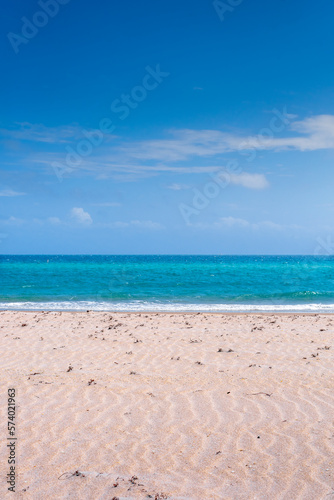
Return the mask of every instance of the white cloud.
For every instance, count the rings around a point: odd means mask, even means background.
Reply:
[[[252,223],[244,219],[232,217],[231,215],[227,217],[223,217],[213,224],[213,227],[226,227],[230,228],[234,227],[245,228],[249,228],[253,230],[269,229],[277,231],[284,229],[303,229],[299,226],[295,225],[282,225],[275,223],[271,221],[261,221],[257,223]]]
[[[261,174],[240,173],[242,174],[230,174],[230,181],[232,184],[239,185],[251,189],[263,189],[269,186],[269,184],[265,176]]]
[[[266,228],[269,229],[277,230],[281,230],[285,228],[296,229],[299,227],[295,225],[289,225],[283,226],[279,224],[275,223],[271,221],[263,221],[261,222],[253,225],[254,229]]]
[[[2,221],[1,222],[7,225],[14,225],[18,226],[23,224],[24,222],[24,220],[13,216],[11,216],[7,219]]]
[[[61,224],[61,220],[57,217],[49,217],[48,220],[49,223],[53,225],[59,225]]]
[[[246,220],[240,218],[236,218],[231,216],[227,217],[222,217],[217,224],[218,225],[222,225],[230,227],[236,226],[243,227],[249,227],[250,225],[250,223]]]
[[[145,221],[135,220],[131,220],[133,221],[127,222],[117,221],[115,222],[104,224],[105,227],[114,228],[122,228],[135,227],[145,229],[154,230],[158,230],[163,229],[164,226],[159,223],[154,222],[149,220]]]
[[[167,189],[176,190],[176,191],[179,190],[188,189],[189,187],[188,185],[182,184],[174,183],[165,187],[167,187]]]
[[[134,220],[129,223],[133,226],[139,227],[140,228],[157,230],[158,229],[162,229],[163,226],[161,224],[148,220],[150,221],[144,221]]]
[[[299,121],[293,121],[294,115],[285,114],[284,116],[287,121],[286,128],[299,133],[302,136],[296,136],[278,137],[274,127],[271,132],[270,126],[265,128],[266,132],[246,136],[214,130],[197,130],[185,129],[168,131],[174,138],[144,141],[130,144],[122,149],[133,157],[142,160],[152,160],[169,162],[186,160],[192,157],[208,157],[235,151],[239,152],[251,150],[276,150],[293,149],[301,151],[323,149],[334,149],[334,115],[319,115]]]
[[[120,138],[108,135],[108,139],[113,140],[112,147],[105,141],[100,147],[94,148],[92,154],[85,157],[80,156],[80,164],[73,168],[71,175],[93,175],[100,179],[113,177],[123,181],[131,181],[163,173],[188,174],[205,174],[222,170],[222,163],[227,160],[221,156],[227,154],[244,155],[248,162],[256,160],[256,151],[275,151],[290,150],[307,151],[325,149],[334,149],[334,115],[318,115],[301,120],[284,111],[280,119],[274,114],[268,120],[263,129],[252,135],[241,132],[233,132],[221,130],[197,130],[187,129],[171,130],[162,138],[139,141],[120,142]],[[3,131],[4,135],[19,140],[28,140],[37,142],[50,143],[47,150],[39,151],[29,158],[22,157],[18,161],[39,168],[41,164],[50,174],[54,175],[51,165],[56,162],[66,167],[66,152],[63,144],[62,151],[54,147],[62,143],[71,143],[74,149],[77,147],[77,141],[85,137],[83,129],[75,125],[51,128],[36,124],[21,124],[14,130]],[[253,189],[262,189],[268,185],[264,177],[251,178],[249,174],[243,174],[230,181]],[[1,196],[14,196],[15,191],[5,190]],[[181,184],[172,184],[167,188],[177,190]],[[97,206],[110,206],[102,203]]]
[[[85,129],[77,124],[73,124],[55,127],[48,127],[43,124],[24,122],[20,123],[16,123],[15,127],[8,129],[0,128],[0,132],[3,137],[7,137],[14,140],[46,143],[53,144],[64,144],[84,139],[88,139],[93,143],[97,136],[102,137],[105,142],[108,142],[116,137],[116,136],[106,133],[103,134],[100,130],[94,129]]]
[[[27,193],[19,192],[15,191],[11,189],[5,189],[0,191],[0,197],[13,197],[25,195]]]
[[[144,141],[127,145],[123,150],[132,157],[141,160],[154,160],[167,162],[174,161],[179,161],[186,160],[195,156],[201,157],[208,156],[213,156],[231,150],[229,143],[233,139],[229,139],[229,135],[215,130],[179,130],[175,131],[169,131],[169,134],[173,135],[174,139],[164,139]]]
[[[75,207],[71,209],[71,217],[77,222],[84,225],[88,225],[92,224],[93,220],[88,212],[85,212],[83,208]]]
[[[82,138],[82,131],[80,127],[76,125],[72,125],[56,127],[48,127],[42,124],[34,124],[26,122],[21,123],[17,123],[15,128],[11,129],[0,129],[0,133],[4,136],[16,140],[49,143],[67,143],[74,139]]]
[[[188,166],[184,165],[168,165],[160,163],[153,165],[144,164],[139,162],[128,161],[126,157],[126,152],[122,153],[123,157],[123,163],[118,162],[106,148],[95,148],[94,155],[87,157],[81,159],[80,167],[72,170],[68,175],[93,175],[98,179],[109,179],[112,177],[123,182],[128,181],[135,181],[139,179],[157,175],[162,173],[189,174],[207,174],[211,172],[216,172],[222,169],[221,165]],[[55,175],[51,166],[53,162],[66,166],[63,153],[42,152],[44,153],[37,153],[32,157],[29,160],[33,166],[43,166],[48,174]]]

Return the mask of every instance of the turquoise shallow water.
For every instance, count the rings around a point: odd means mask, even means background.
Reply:
[[[9,256],[1,255],[0,260],[0,309],[98,310],[197,311],[321,311],[334,312],[334,256],[117,256]]]

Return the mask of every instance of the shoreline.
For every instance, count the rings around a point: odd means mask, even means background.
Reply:
[[[76,307],[72,309],[61,307],[53,308],[47,307],[46,302],[39,308],[33,308],[31,303],[28,303],[30,307],[26,308],[18,306],[17,308],[8,307],[10,308],[0,307],[0,312],[41,312],[45,311],[52,312],[86,312],[124,314],[126,313],[137,314],[221,314],[300,314],[327,314],[329,315],[334,314],[334,304],[327,309],[324,307],[314,309],[315,304],[309,307],[294,309],[293,306],[289,305],[279,309],[264,309],[262,305],[256,306],[254,307],[261,307],[261,309],[221,309],[221,310],[212,308],[204,309],[175,308],[161,309],[149,309],[151,308],[143,309],[126,308],[124,309],[114,309],[110,308],[102,309],[94,308],[91,303],[81,307],[81,308]],[[290,306],[292,309],[287,308]]]
[[[285,312],[279,311],[278,312],[272,311],[268,312],[258,311],[251,311],[247,312],[243,311],[227,312],[201,311],[169,311],[141,310],[137,311],[119,310],[93,310],[47,309],[0,309],[0,313],[57,313],[82,314],[86,313],[103,314],[116,314],[139,315],[145,314],[148,315],[211,315],[232,316],[248,316],[252,315],[269,316],[277,315],[288,316],[294,315],[295,316],[330,316],[334,317],[334,312],[303,312],[289,311]]]

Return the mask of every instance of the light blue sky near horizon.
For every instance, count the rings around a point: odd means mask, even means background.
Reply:
[[[98,2],[72,0],[18,1],[7,4],[0,22],[3,76],[1,80],[0,253],[99,254],[334,254],[333,222],[334,96],[334,71],[331,61],[334,38],[332,24],[334,5],[328,2],[273,0],[186,1]]]

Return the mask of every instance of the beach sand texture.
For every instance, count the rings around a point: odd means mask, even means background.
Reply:
[[[99,499],[103,500],[140,498],[201,499],[334,499],[334,386],[333,381],[334,315],[185,314],[65,312],[0,312],[2,443],[6,441],[7,389],[16,388],[18,473],[16,495],[8,491],[5,477],[9,469],[5,445],[1,449],[1,498],[43,499]]]

